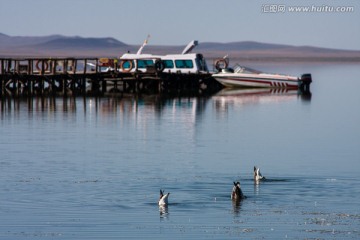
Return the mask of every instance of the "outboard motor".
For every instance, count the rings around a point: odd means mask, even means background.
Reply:
[[[301,83],[300,86],[300,90],[304,92],[309,92],[310,90],[310,85],[312,81],[312,79],[311,74],[307,73],[306,74],[302,74],[300,79]]]

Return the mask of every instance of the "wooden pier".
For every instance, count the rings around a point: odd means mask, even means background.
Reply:
[[[130,72],[120,71],[123,62],[118,59],[107,59],[104,65],[104,58],[4,58],[0,58],[0,91],[1,97],[8,96],[14,97],[21,96],[42,96],[93,95],[100,96],[108,94],[138,93],[165,94],[180,94],[185,93],[206,94],[210,94],[219,90],[221,86],[217,81],[212,78],[210,73],[173,73],[157,71],[153,66],[149,66],[144,73],[136,69]],[[112,71],[104,71],[104,68],[110,67]]]

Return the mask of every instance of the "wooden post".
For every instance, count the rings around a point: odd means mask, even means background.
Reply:
[[[15,84],[15,89],[16,87],[15,92],[16,92],[16,96],[19,96],[20,94],[21,83],[18,76],[17,78],[16,76],[16,81],[14,78]],[[20,70],[19,68],[18,70]],[[19,63],[18,64],[19,66]]]
[[[52,69],[52,74],[55,75],[56,74],[57,60],[58,59],[55,59],[51,61]]]
[[[45,63],[44,65],[45,62],[43,58],[41,61],[41,75],[44,75],[44,67]]]
[[[67,69],[68,61],[69,60],[65,59],[63,61],[63,74],[66,74],[67,73]]]
[[[3,82],[4,81],[2,73],[2,66],[4,65],[1,65],[1,67],[0,72],[1,70],[0,75],[0,96],[2,96]],[[3,60],[1,60],[1,64],[3,64]]]
[[[95,66],[96,64],[95,71],[97,75],[98,72],[98,66],[99,68],[98,63],[98,58],[96,58],[96,62]]]
[[[98,94],[100,93],[100,80],[98,76],[94,79],[92,79],[92,92]],[[95,80],[96,78],[96,82]]]
[[[32,70],[33,66],[32,67],[33,61],[32,59],[28,59],[28,64],[27,75],[28,75],[25,81],[27,82],[27,95],[32,95],[31,87],[31,83],[32,81],[30,79],[30,75],[32,74]]]
[[[102,93],[106,93],[107,89],[107,83],[103,77],[102,82]]]
[[[45,94],[44,93],[44,79],[42,76],[40,82],[40,87],[41,95]],[[43,71],[43,66],[42,69]]]
[[[80,91],[83,95],[84,94],[86,93],[86,80],[85,76],[83,76],[80,81]]]
[[[77,59],[74,59],[73,62],[73,73],[76,74],[77,70]]]
[[[161,78],[158,82],[157,80],[158,84],[158,92],[161,93],[162,93],[162,82]]]
[[[67,85],[66,87],[67,83],[67,80],[65,79],[62,80],[62,84],[63,90],[62,88],[63,96],[66,96],[67,94]]]
[[[1,59],[1,63],[0,74],[2,75],[4,72],[4,59]]]
[[[87,71],[87,59],[84,60],[84,65],[83,74],[85,75]]]
[[[5,94],[5,86],[6,78],[2,78],[1,81],[1,91],[3,97]]]
[[[19,73],[20,68],[19,70],[19,60],[15,60],[15,65],[14,63],[15,67],[14,70],[16,70],[14,71]]]
[[[33,60],[32,59],[28,59],[28,65],[27,74],[29,75],[33,74],[32,73],[33,65],[32,67],[33,63]]]
[[[118,60],[116,59],[114,59],[114,65],[113,63],[114,67],[114,72],[117,73],[118,71]]]
[[[27,93],[28,95],[32,95],[33,93],[33,82],[29,76],[27,79]]]
[[[10,59],[8,59],[7,68],[6,72],[8,73],[11,72],[12,60]]]

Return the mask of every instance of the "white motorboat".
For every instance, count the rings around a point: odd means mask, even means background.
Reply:
[[[293,76],[281,74],[276,74],[266,73],[239,65],[235,65],[234,68],[217,68],[219,72],[213,74],[212,77],[226,87],[265,88],[271,88],[302,89],[309,90],[309,86],[312,80],[311,78],[311,74],[304,74],[300,77]]]

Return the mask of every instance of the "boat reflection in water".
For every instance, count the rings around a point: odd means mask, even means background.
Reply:
[[[235,105],[251,105],[267,103],[274,103],[279,102],[290,101],[299,98],[305,102],[310,102],[311,98],[311,92],[303,93],[299,90],[283,89],[257,88],[225,88],[212,97],[217,110],[226,110],[228,106]]]

